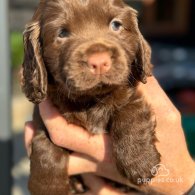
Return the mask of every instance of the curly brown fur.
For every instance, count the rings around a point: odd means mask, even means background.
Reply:
[[[68,122],[83,126],[90,132],[94,134],[99,133],[104,133],[105,128],[110,134],[113,145],[113,154],[116,160],[116,164],[121,174],[135,184],[137,184],[137,178],[152,178],[150,170],[160,161],[160,155],[155,146],[155,118],[149,105],[145,102],[143,97],[137,90],[137,85],[139,81],[146,83],[147,76],[151,76],[151,64],[150,62],[151,52],[150,48],[138,29],[137,18],[137,12],[119,0],[41,0],[38,8],[34,15],[32,20],[26,27],[24,34],[24,41],[25,53],[23,66],[22,87],[24,92],[31,102],[38,104],[46,98],[49,98]],[[70,191],[69,181],[67,173],[68,156],[69,152],[53,144],[48,137],[47,132],[39,114],[38,106],[35,106],[34,121],[38,130],[36,135],[33,139],[31,161],[31,173],[29,183],[30,192],[35,195],[47,194],[56,195],[68,194]],[[89,59],[91,55],[103,53],[108,57],[111,63],[111,67],[103,74],[92,74],[91,67],[89,67]],[[113,29],[113,19],[122,24],[119,30]]]

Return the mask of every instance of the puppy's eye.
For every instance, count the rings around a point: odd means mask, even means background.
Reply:
[[[58,37],[63,38],[65,38],[69,36],[70,34],[70,32],[66,29],[61,29],[59,32]]]
[[[121,30],[122,26],[122,23],[118,21],[112,21],[110,24],[110,26],[113,31],[117,31]]]

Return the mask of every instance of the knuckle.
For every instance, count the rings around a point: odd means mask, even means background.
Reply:
[[[166,115],[167,121],[169,121],[173,123],[180,123],[181,121],[181,114],[178,110],[174,110],[170,112]]]

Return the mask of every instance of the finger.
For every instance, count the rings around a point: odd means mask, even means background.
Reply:
[[[114,163],[102,162],[103,163],[97,162],[92,158],[86,155],[77,153],[74,153],[69,156],[69,162],[68,171],[69,175],[76,175],[86,173],[94,173],[97,175],[123,184],[132,186],[125,178],[120,175]]]
[[[119,195],[119,194],[121,195],[121,193],[117,190],[113,188],[107,184],[105,182],[103,179],[95,175],[91,174],[83,174],[82,177],[86,186],[90,189],[90,193],[89,191],[88,194],[92,194],[105,195]]]
[[[24,139],[25,147],[27,151],[27,155],[30,156],[31,152],[31,146],[32,140],[35,134],[35,129],[33,125],[33,122],[29,121],[31,122],[27,122],[25,123],[24,132]]]
[[[46,100],[39,105],[40,111],[40,113],[46,127],[47,127],[51,139],[56,145],[78,152],[87,154],[99,160],[102,160],[106,158],[104,157],[108,157],[107,160],[110,160],[112,155],[108,155],[110,150],[111,144],[108,135],[104,134],[98,135],[93,135],[89,134],[86,130],[81,127],[72,124],[68,124],[67,122],[62,115],[60,115],[56,108],[52,105],[50,101]]]
[[[91,173],[87,173],[89,174],[82,174],[82,177],[85,185],[91,190],[95,192],[98,192],[99,189],[100,191],[100,189],[105,187],[105,181],[99,177]]]
[[[97,162],[95,162],[95,160],[86,155],[77,153],[70,154],[69,159],[68,174],[71,175],[76,175],[85,173],[94,172],[97,170]]]

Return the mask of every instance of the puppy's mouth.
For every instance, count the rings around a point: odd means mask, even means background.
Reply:
[[[103,89],[101,90],[112,88],[116,86],[118,86],[124,83],[124,82],[128,82],[129,70],[128,65],[124,64],[116,64],[118,65],[113,64],[111,68],[107,71],[108,68],[106,64],[105,66],[106,72],[102,72],[101,68],[97,67],[94,67],[90,68],[87,66],[80,67],[82,66],[77,64],[70,66],[73,67],[77,67],[76,70],[69,69],[66,73],[63,80],[65,84],[65,87],[73,93],[86,93],[93,91],[99,91],[99,89]],[[98,70],[95,69],[97,68]]]
[[[80,70],[79,73],[75,74],[74,70],[73,72],[69,71],[66,75],[65,79],[63,79],[65,83],[65,87],[73,93],[86,93],[86,94],[92,91],[95,92],[99,91],[101,94],[101,90],[107,90],[120,85],[127,81],[128,79],[129,72],[125,65],[121,64],[123,65],[117,65],[120,67],[124,67],[118,70],[116,69],[118,68],[113,68],[107,72],[105,73],[101,73],[101,70],[96,70],[98,71],[94,74],[93,70],[89,68],[85,68]]]
[[[67,91],[70,97],[72,96],[76,98],[76,97],[89,96],[96,96],[108,94],[114,90],[115,89],[116,89],[118,85],[110,82],[104,82],[100,81],[95,83],[91,82],[88,83],[82,82],[78,85],[78,83],[73,80],[67,80],[65,84],[66,91]]]
[[[71,91],[79,92],[84,93],[84,92],[88,93],[90,91],[99,91],[99,89],[108,89],[121,84],[128,79],[129,72],[129,68],[127,60],[128,59],[125,52],[119,46],[114,47],[112,43],[110,46],[102,44],[93,44],[85,49],[81,48],[72,54],[69,61],[64,65],[64,70],[66,82],[66,87],[71,89]],[[85,52],[80,52],[83,50]]]

